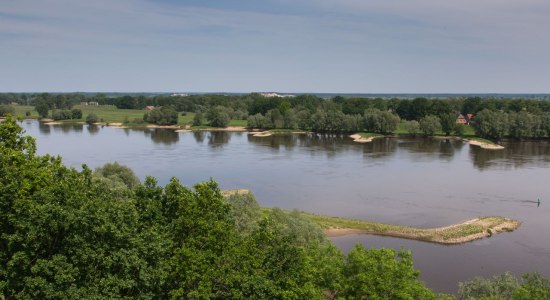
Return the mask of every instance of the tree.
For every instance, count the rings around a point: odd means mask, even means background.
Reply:
[[[82,115],[82,110],[80,109],[76,109],[76,108],[71,110],[71,119],[81,119],[83,114]]]
[[[96,114],[92,113],[90,113],[86,118],[86,123],[89,124],[93,124],[98,122],[98,116]]]
[[[178,114],[176,110],[171,107],[162,107],[160,108],[156,108],[149,112],[145,113],[143,120],[149,123],[153,123],[159,125],[173,125],[178,123]]]
[[[384,134],[390,134],[394,132],[397,127],[400,121],[399,117],[391,113],[385,111],[381,111],[377,109],[368,109],[365,113],[365,129],[369,132]]]
[[[441,130],[441,126],[439,118],[436,116],[430,115],[421,119],[419,123],[420,125],[420,129],[426,137],[427,136],[432,136],[437,132]]]
[[[493,139],[498,141],[508,133],[510,125],[508,115],[502,112],[496,112],[485,109],[477,114],[475,118],[474,128],[477,135],[484,138]]]
[[[227,127],[230,121],[230,117],[226,110],[223,106],[218,106],[211,108],[208,112],[206,117],[212,127]]]
[[[405,121],[405,125],[404,125],[406,130],[410,135],[415,136],[420,132],[420,126],[419,122],[415,120],[410,120],[412,121]]]
[[[344,273],[345,281],[342,296],[352,299],[435,299],[435,295],[428,289],[418,279],[419,272],[413,268],[412,256],[410,252],[401,251],[397,252],[392,249],[367,249],[358,243],[349,253],[346,259],[344,267]]]
[[[102,166],[95,169],[93,173],[94,177],[99,178],[104,178],[114,182],[123,184],[125,186],[130,189],[135,187],[140,184],[140,180],[129,167],[120,164],[116,162],[112,163],[108,163]]]
[[[48,116],[48,112],[50,108],[46,101],[42,100],[38,101],[35,101],[35,109],[38,113],[41,118],[45,118]]]
[[[463,283],[459,283],[459,292],[458,290],[459,299],[476,299],[493,297],[499,299],[511,299],[514,292],[519,286],[519,282],[514,276],[509,273],[504,273],[504,274],[495,276],[489,279],[477,277]]]
[[[444,114],[441,114],[439,117],[442,131],[444,132],[446,136],[449,136],[451,132],[455,129],[456,123],[456,115],[452,113],[448,113]]]
[[[203,121],[203,114],[201,112],[197,112],[193,118],[192,126],[201,126]]]

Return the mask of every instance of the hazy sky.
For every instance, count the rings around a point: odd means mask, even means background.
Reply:
[[[260,91],[305,92],[423,93],[436,92],[550,92],[550,0],[208,0],[177,1],[117,0],[0,0],[0,91],[130,91],[211,91],[243,92]]]

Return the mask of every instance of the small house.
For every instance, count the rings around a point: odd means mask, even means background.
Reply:
[[[465,117],[464,115],[460,114],[459,115],[456,120],[456,124],[459,124],[466,125],[468,122]]]
[[[155,109],[155,107],[153,106],[147,106],[146,105],[145,110],[151,111]]]

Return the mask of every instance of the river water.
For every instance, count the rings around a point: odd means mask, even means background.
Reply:
[[[39,153],[61,155],[65,164],[79,169],[84,163],[93,168],[115,161],[130,166],[141,179],[149,175],[155,176],[160,184],[166,184],[173,175],[189,186],[213,178],[224,189],[244,188],[252,190],[261,206],[300,210],[328,215],[354,218],[421,227],[443,226],[480,216],[496,215],[518,219],[524,223],[518,230],[462,245],[446,246],[395,238],[364,235],[356,235],[333,238],[334,243],[346,252],[357,242],[369,247],[384,247],[411,249],[415,263],[428,287],[441,292],[457,292],[457,283],[477,275],[486,276],[509,271],[517,275],[535,271],[550,277],[550,142],[507,142],[504,150],[486,150],[453,140],[387,138],[364,144],[353,143],[349,137],[311,134],[262,137],[254,137],[245,133],[209,132],[190,132],[180,133],[163,129],[125,129],[80,125],[44,125],[34,121],[24,121],[22,125],[28,133],[36,138]],[[535,203],[540,197],[542,205]]]

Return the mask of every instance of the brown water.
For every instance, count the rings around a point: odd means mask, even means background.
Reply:
[[[485,150],[455,140],[383,138],[367,144],[359,144],[344,136],[308,135],[292,135],[257,138],[244,133],[206,132],[177,133],[170,130],[154,129],[136,130],[80,125],[59,126],[43,125],[33,121],[25,121],[23,125],[29,134],[37,138],[39,153],[60,154],[64,159],[65,164],[79,168],[84,162],[93,168],[114,161],[130,166],[142,180],[147,175],[153,175],[164,185],[173,175],[188,185],[213,178],[225,189],[242,188],[251,189],[262,206],[302,210],[322,214],[422,227],[442,226],[481,216],[496,215],[514,218],[523,221],[522,227],[516,231],[458,246],[445,246],[394,238],[360,235],[332,238],[336,245],[347,252],[356,242],[370,247],[410,248],[425,284],[437,291],[456,292],[457,283],[477,275],[491,275],[509,271],[517,275],[536,271],[550,277],[550,168],[550,142],[504,142],[505,150]],[[539,208],[536,202],[539,197],[542,202]]]

